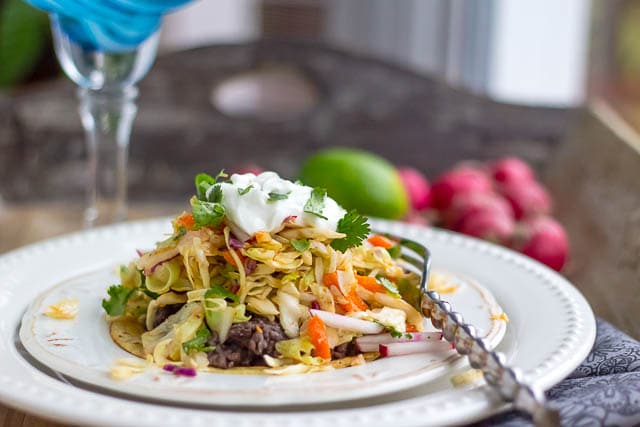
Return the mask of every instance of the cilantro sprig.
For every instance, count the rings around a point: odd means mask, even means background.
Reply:
[[[216,346],[205,346],[212,334],[209,329],[203,324],[196,332],[194,338],[183,343],[182,346],[185,353],[189,354],[192,352],[205,352],[215,350]]]
[[[412,338],[412,335],[409,333],[404,333],[398,330],[394,327],[390,325],[387,325],[376,320],[373,320],[373,322],[378,324],[386,329],[393,338]]]
[[[109,316],[118,316],[124,314],[127,302],[137,289],[135,288],[128,288],[122,285],[113,285],[108,288],[107,293],[110,298],[102,300],[102,306]]]
[[[312,214],[324,219],[327,220],[327,217],[323,215],[323,211],[325,204],[325,200],[327,193],[326,189],[317,187],[314,187],[312,191],[309,198],[305,204],[303,208],[304,212]]]
[[[346,237],[334,240],[331,243],[332,248],[342,252],[351,247],[359,246],[362,242],[370,233],[370,226],[366,217],[359,215],[354,209],[344,215],[338,222],[336,231],[340,233],[346,234]]]
[[[208,202],[199,200],[194,197],[191,200],[192,212],[195,224],[198,227],[212,226],[215,227],[221,223],[225,215],[225,209],[221,203]]]
[[[190,201],[192,208],[192,213],[196,227],[214,226],[218,226],[222,221],[225,215],[225,210],[222,204],[223,193],[221,181],[229,176],[222,170],[215,178],[207,174],[203,173],[198,174],[195,179],[196,195]]]
[[[224,170],[222,170],[214,177],[213,177],[205,173],[201,173],[196,176],[195,181],[196,193],[196,197],[200,200],[207,200],[207,193],[210,187],[214,186],[222,180],[228,178],[228,174],[226,174]]]

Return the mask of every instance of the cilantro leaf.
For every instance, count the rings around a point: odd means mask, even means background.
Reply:
[[[200,200],[193,197],[191,200],[192,212],[195,223],[197,227],[214,226],[218,226],[222,221],[225,215],[225,210],[222,204]]]
[[[347,248],[359,246],[362,242],[370,233],[370,226],[367,221],[367,218],[358,214],[354,209],[344,215],[344,217],[340,219],[337,225],[337,232],[346,234],[345,238],[333,240],[331,243],[332,248],[344,252]]]
[[[215,178],[205,173],[201,173],[197,175],[195,179],[196,195],[198,199],[203,201],[207,201],[207,196],[206,194],[209,188],[217,183],[221,180],[229,176],[223,170],[218,173]]]
[[[394,327],[390,325],[387,325],[376,320],[372,320],[374,322],[385,328],[393,338],[401,338],[404,336],[411,339],[411,335],[409,334],[404,333],[398,330]]]
[[[403,335],[403,333],[399,331],[394,328],[395,329],[390,329],[389,334],[394,338],[401,338]]]
[[[134,288],[128,288],[121,285],[113,285],[108,288],[107,293],[110,298],[102,300],[102,306],[109,316],[118,316],[124,313],[127,301],[132,296],[136,289]]]
[[[204,296],[205,299],[210,298],[223,298],[228,299],[235,303],[239,303],[239,297],[235,294],[226,289],[221,285],[217,284],[207,290]]]
[[[209,175],[205,173],[201,173],[195,176],[196,197],[200,200],[206,200],[206,192],[210,186],[215,184],[215,179]]]
[[[317,216],[326,220],[328,218],[322,214],[324,207],[324,201],[327,194],[326,189],[315,187],[312,191],[309,198],[304,206],[304,212],[312,214]]]
[[[207,342],[212,335],[210,331],[205,325],[201,325],[192,339],[185,342],[182,345],[184,352],[188,354],[194,351],[201,351],[206,352],[215,349],[215,346],[206,346]]]
[[[296,251],[301,253],[306,251],[310,247],[310,243],[308,239],[293,239],[295,240],[291,240],[291,243],[293,247],[294,247]]]
[[[253,185],[250,185],[243,189],[238,188],[237,190],[239,195],[241,196],[247,194],[253,187]]]
[[[269,197],[267,201],[268,202],[273,202],[286,199],[289,197],[290,191],[286,193],[269,192]]]
[[[377,275],[376,280],[390,293],[395,295],[399,295],[399,291],[396,285],[385,277],[381,275]]]
[[[223,195],[222,191],[221,184],[216,184],[208,191],[207,192],[207,201],[215,203],[221,203]]]

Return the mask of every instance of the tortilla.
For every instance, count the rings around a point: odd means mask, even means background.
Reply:
[[[145,353],[142,345],[141,336],[145,331],[144,327],[138,322],[129,318],[123,318],[112,321],[110,325],[110,335],[114,342],[120,347],[129,353],[143,359],[145,358]]]

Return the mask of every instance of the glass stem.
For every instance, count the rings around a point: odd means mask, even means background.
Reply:
[[[85,227],[89,227],[124,220],[127,214],[127,172],[128,150],[132,126],[137,110],[135,102],[138,91],[136,87],[131,86],[115,90],[102,90],[80,89],[78,94],[80,101],[79,111],[86,136],[88,163],[87,202],[84,218]]]

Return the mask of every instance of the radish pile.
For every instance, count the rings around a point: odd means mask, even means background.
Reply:
[[[412,212],[404,219],[409,222],[423,224],[432,224],[510,247],[541,262],[558,271],[562,269],[567,259],[569,248],[568,239],[563,227],[550,216],[552,205],[548,192],[536,179],[530,167],[518,158],[508,157],[488,164],[470,163],[461,163],[437,178],[431,186],[422,173],[412,168],[402,167],[398,169],[411,203]]]

